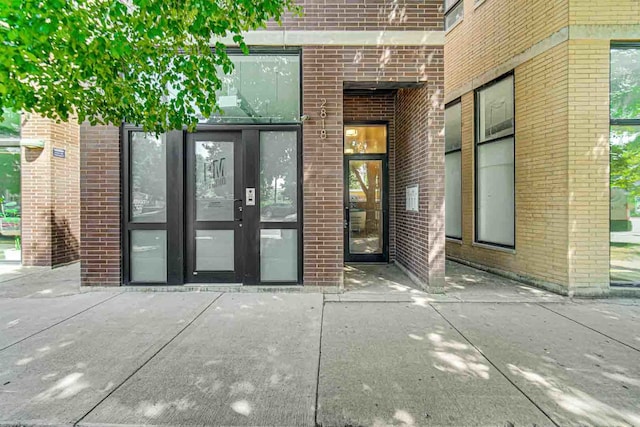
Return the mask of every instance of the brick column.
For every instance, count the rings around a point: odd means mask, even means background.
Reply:
[[[80,130],[81,152],[80,168],[81,184],[80,191],[82,203],[80,207],[81,233],[81,282],[83,286],[93,285],[116,286],[121,285],[121,254],[120,231],[121,200],[120,177],[120,152],[119,129],[114,126],[91,126],[83,123]]]
[[[44,148],[23,148],[21,164],[22,188],[22,264],[29,266],[55,266],[79,260],[79,126],[72,122],[60,123],[35,115],[28,115],[23,118],[22,139],[44,140]],[[53,148],[57,150],[58,156],[53,156]]]

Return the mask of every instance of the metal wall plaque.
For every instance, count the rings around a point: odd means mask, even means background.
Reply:
[[[56,157],[61,158],[65,158],[66,156],[66,151],[65,149],[57,148],[53,148],[53,156]]]
[[[419,212],[419,188],[418,184],[414,184],[406,187],[406,211],[411,212]]]

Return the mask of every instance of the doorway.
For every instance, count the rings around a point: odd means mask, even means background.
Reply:
[[[344,256],[346,262],[388,262],[388,231],[389,227],[388,190],[388,124],[379,122],[347,123],[344,128],[344,222]]]
[[[177,131],[161,135],[148,134],[133,126],[124,128],[123,185],[123,276],[125,284],[140,285],[167,285],[194,284],[293,285],[302,283],[302,248],[301,131],[298,125],[241,125],[235,126],[201,125],[196,132]]]

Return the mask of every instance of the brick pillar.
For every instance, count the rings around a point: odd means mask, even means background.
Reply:
[[[120,217],[121,213],[120,164],[120,152],[119,129],[114,126],[91,126],[84,123],[80,129],[81,152],[80,167],[81,184],[80,191],[81,202],[80,209],[81,231],[81,285],[86,286],[93,285],[116,286],[121,285],[121,250]]]
[[[60,123],[35,115],[28,115],[23,118],[22,139],[39,140],[44,141],[44,148],[23,148],[21,164],[22,186],[22,263],[28,266],[55,266],[78,260],[79,253],[79,126],[72,122]],[[52,155],[55,147],[58,156]]]

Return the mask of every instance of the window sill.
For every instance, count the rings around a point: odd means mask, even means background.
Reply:
[[[515,255],[516,254],[516,250],[514,249],[497,246],[483,243],[473,242],[472,245],[473,247],[477,247],[485,249],[493,250],[497,251],[511,254]]]
[[[485,0],[481,0],[477,2],[474,5],[474,11],[479,7],[485,3],[487,1]]]
[[[446,242],[448,243],[452,243],[460,245],[462,245],[462,239],[460,238],[446,237]]]

